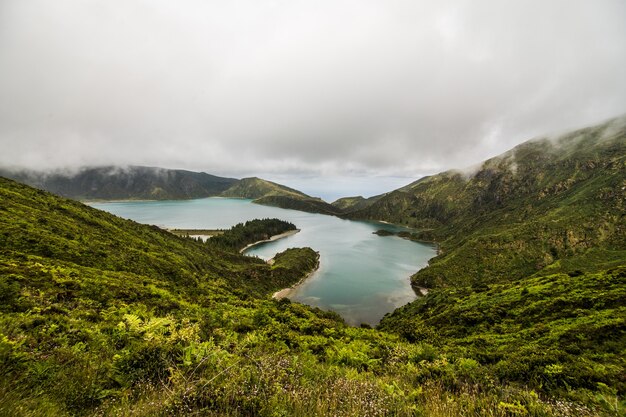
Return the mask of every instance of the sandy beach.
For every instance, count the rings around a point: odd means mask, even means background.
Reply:
[[[301,279],[297,283],[290,287],[282,289],[274,293],[272,296],[273,299],[277,299],[288,298],[291,293],[294,289],[305,281],[318,271],[320,265],[319,258],[319,253],[318,256],[316,267],[308,273]]]

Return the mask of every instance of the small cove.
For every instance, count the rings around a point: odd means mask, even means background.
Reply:
[[[320,253],[320,267],[314,274],[291,292],[289,298],[294,301],[338,312],[349,324],[356,325],[363,323],[376,325],[385,314],[417,298],[409,282],[410,275],[427,265],[428,260],[436,255],[436,249],[431,245],[409,241],[395,236],[378,236],[372,233],[380,228],[395,231],[402,229],[389,224],[344,220],[335,217],[257,205],[246,199],[206,198],[206,199],[172,201],[142,201],[95,203],[89,205],[125,218],[166,228],[197,229],[222,229],[256,218],[278,218],[294,223],[300,232],[274,241],[261,243],[244,251],[247,255],[270,259],[277,253],[291,247],[309,246]]]

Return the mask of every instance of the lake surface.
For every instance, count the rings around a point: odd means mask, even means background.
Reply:
[[[433,246],[410,241],[393,236],[382,237],[372,233],[381,228],[394,231],[402,228],[386,224],[344,220],[334,217],[258,205],[244,199],[207,198],[194,200],[91,203],[92,206],[135,221],[169,228],[208,229],[228,228],[238,223],[257,218],[279,218],[293,223],[302,231],[283,239],[258,245],[249,249],[246,254],[268,259],[287,248],[309,246],[320,253],[320,269],[291,293],[289,298],[294,301],[338,312],[349,324],[358,325],[362,323],[377,324],[384,315],[417,298],[409,282],[410,275],[427,265],[428,260],[437,254]]]

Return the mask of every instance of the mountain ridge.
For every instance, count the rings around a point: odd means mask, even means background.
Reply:
[[[349,327],[335,314],[284,300],[271,300],[270,292],[294,282],[316,265],[317,254],[311,248],[289,249],[275,257],[272,266],[257,258],[240,255],[236,249],[229,251],[116,216],[0,177],[0,415],[138,415],[142,416],[195,414],[275,416],[278,409],[281,415],[326,416],[340,411],[343,415],[437,415],[444,397],[447,415],[504,415],[502,409],[531,410],[538,416],[593,416],[607,407],[593,395],[605,394],[610,407],[620,368],[614,356],[578,361],[577,375],[570,372],[570,361],[562,361],[551,350],[550,384],[529,381],[541,394],[517,384],[542,375],[542,363],[527,370],[500,375],[498,369],[467,349],[403,341],[405,335],[424,336],[404,321],[400,337],[390,321],[390,333],[366,328]],[[561,380],[577,388],[578,395],[587,395],[582,414],[563,414],[563,407],[573,407],[575,398],[559,391]],[[615,320],[595,329],[584,342],[592,344],[603,329],[617,329]],[[598,304],[599,314],[611,313],[610,306]],[[620,294],[611,283],[611,300],[619,300]],[[602,352],[611,353],[611,346],[604,343]],[[468,311],[462,311],[464,320],[473,319]],[[606,385],[606,389],[594,387],[595,380]],[[583,367],[593,363],[593,374]],[[567,344],[576,348],[576,337]],[[618,278],[620,270],[607,274]]]
[[[406,238],[435,240],[441,253],[411,278],[414,284],[430,288],[427,294],[385,316],[377,329],[348,328],[336,315],[287,301],[269,300],[269,292],[297,279],[316,265],[316,253],[310,248],[286,250],[272,266],[259,260],[117,217],[0,177],[0,399],[0,414],[45,415],[107,414],[171,415],[193,412],[215,415],[325,415],[341,410],[345,415],[447,415],[615,416],[624,410],[626,355],[626,177],[626,128],[606,134],[609,126],[602,125],[572,132],[565,151],[544,140],[526,143],[487,161],[473,173],[450,171],[425,178],[379,197],[352,216],[403,223],[415,229]],[[289,192],[259,198],[283,198],[281,204],[320,202]],[[349,207],[364,202],[359,198],[343,202]]]
[[[553,264],[568,265],[568,259],[583,255],[597,258],[591,265],[600,265],[599,258],[605,258],[608,265],[623,252],[625,246],[626,156],[626,118],[622,117],[599,125],[570,132],[553,139],[540,138],[526,142],[498,156],[485,160],[473,174],[452,170],[423,178],[379,198],[367,207],[344,214],[346,218],[385,221],[415,228],[414,238],[433,240],[440,244],[441,254],[430,261],[430,266],[413,275],[413,282],[421,286],[448,285],[453,283],[508,280],[535,273]]]
[[[166,200],[214,197],[243,198],[252,199],[254,203],[290,209],[334,215],[339,213],[334,207],[319,198],[309,196],[301,191],[270,181],[255,177],[239,179],[221,177],[201,172],[141,166],[104,166],[102,167],[86,167],[73,171],[58,170],[54,171],[38,171],[19,169],[0,169],[0,175],[16,180],[61,196],[85,201],[92,200]]]
[[[200,198],[209,196],[218,195],[233,185],[237,180],[233,178],[220,177],[202,172],[130,165],[132,166],[115,166],[85,167],[72,171],[61,170],[43,171],[1,169],[0,173],[4,176],[56,194],[65,197],[81,200],[107,200],[140,199],[152,200]]]

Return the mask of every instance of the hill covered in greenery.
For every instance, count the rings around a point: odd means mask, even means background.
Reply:
[[[313,249],[289,250],[276,256],[273,264],[171,234],[152,226],[141,225],[6,179],[0,181],[0,415],[23,416],[46,415],[103,415],[166,416],[172,415],[295,416],[449,416],[492,415],[573,416],[616,415],[616,361],[593,358],[598,370],[586,383],[576,385],[576,396],[562,388],[569,378],[547,384],[527,379],[523,372],[500,373],[489,361],[473,357],[474,351],[417,337],[346,326],[337,315],[289,302],[272,300],[269,294],[298,280],[317,259]],[[614,308],[618,296],[612,278],[620,275],[614,271],[597,275],[608,283],[591,284],[591,288],[603,288],[609,295],[605,307],[594,303],[596,310]],[[546,370],[546,375],[563,375],[568,363],[554,362]],[[570,338],[571,349],[592,342],[598,331],[581,340]],[[459,330],[447,329],[444,340],[452,340]],[[541,289],[528,286],[530,297]],[[504,292],[497,295],[506,301],[511,297]],[[533,327],[533,314],[526,325]],[[476,299],[467,308],[483,301]],[[572,397],[584,403],[569,402]]]
[[[284,195],[288,195],[297,198],[312,198],[305,194],[292,188],[259,178],[255,177],[251,177],[249,178],[243,178],[226,190],[220,194],[224,197],[228,197],[252,199],[256,199],[267,196]]]
[[[221,234],[211,237],[205,244],[227,250],[232,250],[239,251],[243,249],[248,245],[269,239],[273,236],[280,235],[284,233],[297,230],[295,224],[277,219],[257,219],[238,224]]]
[[[103,200],[142,199],[155,200],[200,198],[218,195],[238,181],[232,178],[224,178],[200,172],[137,166],[120,167],[108,166],[106,167],[92,167],[80,169],[74,172],[56,171],[49,172],[26,170],[0,170],[0,174],[16,180],[61,196],[82,200]]]
[[[274,195],[270,195],[254,200],[254,203],[289,209],[302,211],[306,212],[330,215],[337,215],[341,212],[333,206],[320,199],[311,197],[305,198],[296,198],[292,196]]]
[[[309,196],[297,190],[269,181],[254,177],[238,179],[220,177],[200,172],[136,166],[122,167],[109,166],[84,168],[74,171],[43,171],[0,169],[0,174],[43,190],[65,197],[81,200],[167,200],[221,197],[254,199],[254,203],[309,212],[336,215],[342,211],[318,198]]]
[[[222,196],[227,197],[247,198],[253,199],[253,203],[271,206],[308,212],[335,215],[340,213],[338,209],[318,198],[312,197],[294,189],[269,181],[254,177],[252,178],[244,178],[223,193]]]
[[[626,117],[554,138],[529,141],[500,156],[488,160],[471,173],[451,171],[422,179],[382,197],[368,207],[352,214],[355,218],[373,218],[409,225],[417,230],[403,233],[404,238],[437,241],[441,252],[411,278],[415,285],[430,288],[428,294],[384,317],[379,328],[402,336],[405,340],[429,344],[446,352],[455,352],[490,369],[490,374],[505,380],[520,380],[586,403],[590,390],[598,397],[617,394],[623,399],[626,389],[626,245]],[[622,415],[624,408],[622,399],[611,406],[613,415]]]
[[[346,213],[363,209],[368,207],[374,203],[374,202],[383,197],[383,195],[367,198],[367,199],[361,196],[347,197],[340,198],[333,202],[331,204],[342,212],[346,212]]]
[[[484,366],[500,380],[518,380],[587,403],[590,391],[597,391],[596,395],[619,394],[622,399],[626,390],[625,372],[626,368],[626,261],[622,260],[623,266],[595,273],[580,271],[522,278],[513,283],[494,284],[480,288],[472,287],[460,287],[431,290],[427,296],[400,308],[383,319],[379,329],[397,333],[407,340],[432,345],[437,351],[458,354]],[[613,407],[616,416],[625,409],[616,402]]]
[[[485,162],[471,172],[450,171],[424,178],[381,197],[366,208],[346,214],[349,218],[380,220],[406,225],[416,229],[412,237],[419,240],[434,240],[440,245],[440,255],[430,261],[429,267],[418,272],[412,279],[419,286],[478,285],[511,281],[540,272],[549,273],[581,269],[593,272],[620,264],[626,259],[626,118],[622,117],[600,125],[580,130],[554,138],[532,140]]]

